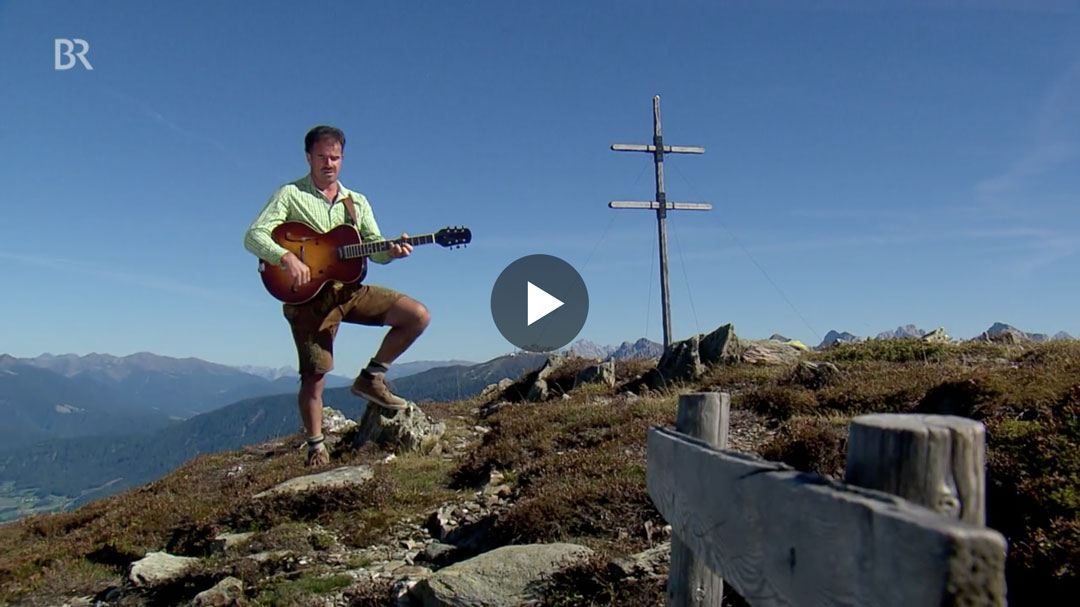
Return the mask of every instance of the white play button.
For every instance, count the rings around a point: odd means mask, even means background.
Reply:
[[[564,302],[556,298],[527,280],[527,326],[530,326],[553,311],[564,305]]]

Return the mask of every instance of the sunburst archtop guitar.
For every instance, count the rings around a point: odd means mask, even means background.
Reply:
[[[303,303],[315,297],[327,282],[336,280],[348,283],[362,281],[366,274],[368,256],[388,250],[391,245],[408,243],[413,246],[435,244],[450,248],[463,246],[471,242],[471,230],[463,227],[446,227],[435,233],[396,239],[364,243],[355,228],[346,224],[340,225],[324,233],[317,231],[305,223],[292,221],[280,224],[270,233],[275,242],[293,253],[311,269],[311,280],[304,285],[295,285],[287,269],[260,259],[258,269],[264,285],[271,295],[284,302],[295,304]]]

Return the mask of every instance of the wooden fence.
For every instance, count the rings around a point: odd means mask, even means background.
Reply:
[[[673,529],[671,568],[668,586],[668,607],[719,606],[725,582],[755,607],[811,605],[892,606],[1005,605],[1005,541],[1000,533],[985,527],[985,431],[982,423],[954,416],[877,414],[853,418],[849,430],[846,484],[795,471],[785,465],[726,450],[730,398],[726,393],[700,393],[681,395],[675,429],[656,427],[648,435],[647,480],[651,499]]]

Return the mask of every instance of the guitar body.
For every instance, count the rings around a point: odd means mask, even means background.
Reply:
[[[285,268],[260,260],[259,269],[264,285],[269,292],[283,302],[294,304],[304,303],[315,297],[327,282],[335,280],[348,283],[361,281],[366,276],[367,264],[366,256],[344,259],[339,253],[340,247],[362,243],[356,228],[346,224],[340,225],[325,233],[318,232],[306,224],[299,222],[284,222],[272,231],[271,236],[275,242],[293,253],[311,269],[311,280],[303,285],[294,285],[291,276]]]

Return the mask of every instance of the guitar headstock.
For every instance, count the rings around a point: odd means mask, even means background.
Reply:
[[[447,227],[438,231],[435,235],[435,242],[442,246],[447,247],[462,246],[471,242],[471,232],[468,228],[462,227]]]

